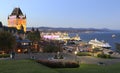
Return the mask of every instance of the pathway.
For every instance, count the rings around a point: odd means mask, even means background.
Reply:
[[[119,57],[118,59],[107,59],[97,58],[90,56],[77,56],[77,61],[81,62],[79,63],[93,64],[98,64],[98,62],[102,62],[106,64],[107,65],[109,65],[120,62],[120,61]],[[55,53],[33,53],[29,54],[16,54],[15,56],[15,60],[26,59],[34,58],[35,59],[48,59],[54,57]],[[75,61],[76,60],[76,56],[74,54],[66,53],[59,53],[64,56],[65,59],[63,60],[68,61]],[[10,58],[0,58],[0,60],[10,60]]]

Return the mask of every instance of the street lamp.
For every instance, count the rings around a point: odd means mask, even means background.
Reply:
[[[75,56],[75,60],[77,63],[77,51],[74,52]]]
[[[74,52],[76,56],[77,52],[77,51]]]

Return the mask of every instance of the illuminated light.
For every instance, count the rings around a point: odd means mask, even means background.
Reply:
[[[96,47],[92,46],[92,50],[93,49]]]
[[[2,54],[5,54],[4,50],[3,52],[2,50]]]
[[[74,52],[76,56],[77,52],[77,51]]]
[[[21,49],[16,50],[18,51],[19,54],[21,51]]]
[[[37,48],[37,44],[34,44],[35,48]]]

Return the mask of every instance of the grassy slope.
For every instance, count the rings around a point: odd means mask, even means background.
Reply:
[[[78,68],[76,68],[70,69],[68,68],[64,69],[66,68],[62,69],[56,69],[58,72],[63,73],[120,73],[120,63],[118,64],[117,64],[109,66],[104,66],[92,65],[88,64],[90,65],[84,64],[80,64],[82,65]]]
[[[35,63],[34,61],[28,60],[0,60],[0,73],[120,73],[120,63],[118,64],[113,65],[109,66],[102,66],[86,64],[80,64],[82,65],[78,68],[66,68],[52,69],[44,66],[40,64]]]
[[[58,72],[49,68],[42,65],[41,65],[29,60],[0,60],[0,73],[58,73]]]

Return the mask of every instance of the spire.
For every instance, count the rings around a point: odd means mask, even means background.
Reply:
[[[23,14],[20,8],[18,7],[19,8],[14,8],[14,9],[11,14],[12,15],[23,15]]]

